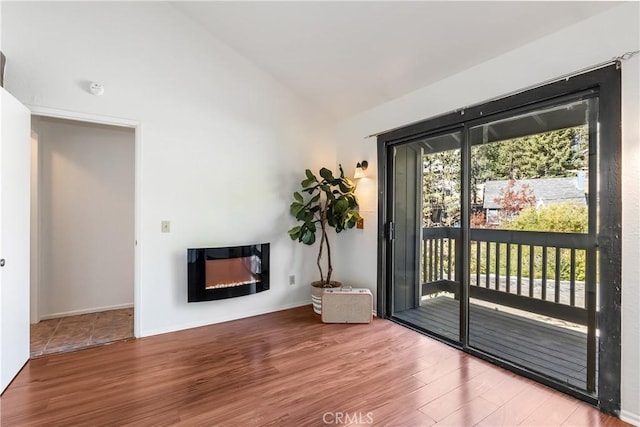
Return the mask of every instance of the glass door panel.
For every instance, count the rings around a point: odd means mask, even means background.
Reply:
[[[596,187],[597,98],[589,98],[488,123],[470,129],[471,156],[470,193],[471,202],[469,264],[469,346],[580,389],[591,391],[595,390],[595,328],[596,254],[595,249],[596,221],[595,201]]]
[[[460,341],[460,265],[459,256],[461,252],[460,228],[461,218],[461,132],[453,132],[414,141],[401,145],[391,147],[392,171],[392,191],[391,206],[393,230],[391,246],[392,270],[392,297],[393,317],[403,322],[456,342]]]

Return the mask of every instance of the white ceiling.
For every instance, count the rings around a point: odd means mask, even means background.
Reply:
[[[566,2],[494,2],[476,1],[454,2],[258,2],[176,2],[172,4],[216,37],[269,73],[284,85],[339,120],[425,86],[523,45],[543,36],[620,4],[615,2],[570,1]]]

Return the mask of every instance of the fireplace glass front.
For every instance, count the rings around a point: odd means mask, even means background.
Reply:
[[[188,302],[194,302],[228,298],[247,295],[263,291],[269,289],[269,243],[229,247],[188,249]]]

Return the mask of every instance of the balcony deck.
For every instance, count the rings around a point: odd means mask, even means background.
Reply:
[[[586,333],[492,309],[471,302],[469,309],[469,337],[470,345],[478,349],[566,383],[577,388],[586,389],[587,337]],[[458,337],[459,320],[458,311],[459,302],[452,298],[441,296],[424,300],[421,307],[396,313],[394,316],[400,320],[454,339]]]

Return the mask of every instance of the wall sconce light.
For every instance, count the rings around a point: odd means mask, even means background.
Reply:
[[[366,177],[365,173],[364,172],[368,167],[368,162],[365,160],[362,161],[357,163],[356,168],[354,175],[354,179],[360,179]]]

